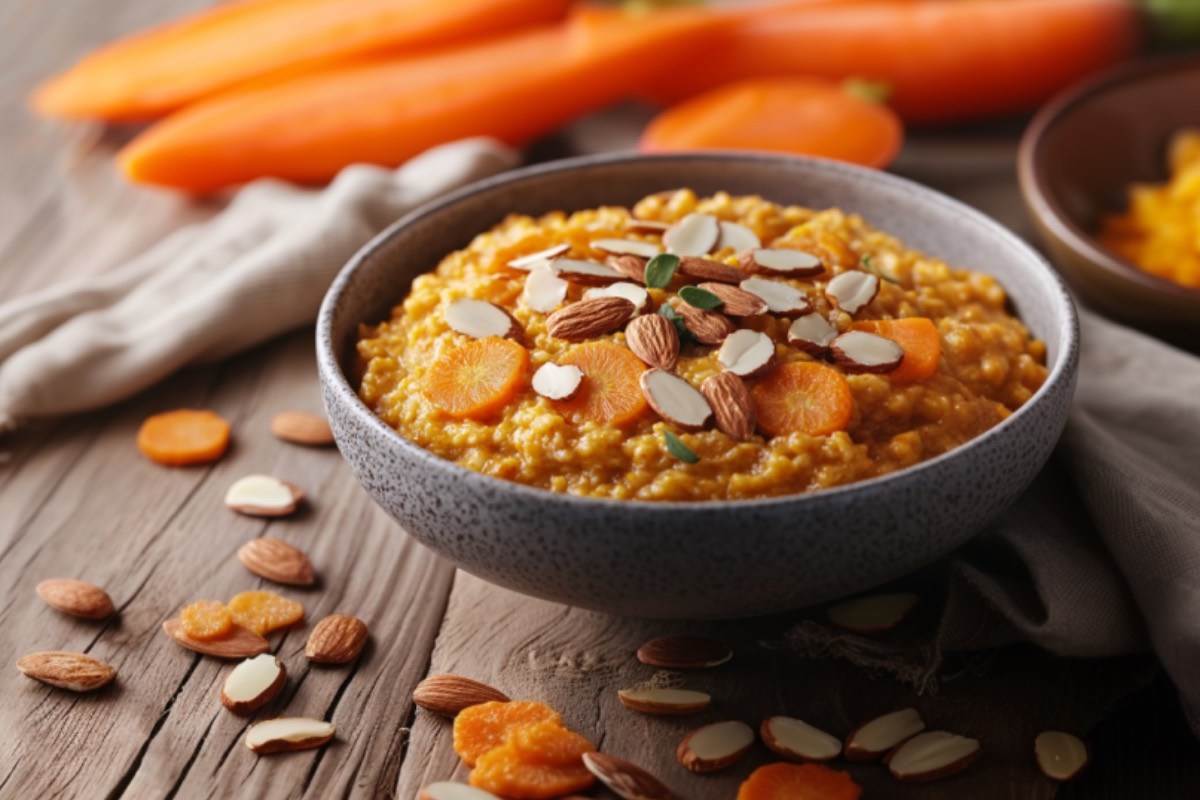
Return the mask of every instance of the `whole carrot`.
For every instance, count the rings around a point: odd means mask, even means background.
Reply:
[[[32,101],[37,111],[48,116],[126,121],[153,118],[245,82],[284,71],[313,69],[359,56],[442,46],[563,18],[570,0],[246,0],[221,5],[111,44],[82,59],[77,65],[38,88]]]

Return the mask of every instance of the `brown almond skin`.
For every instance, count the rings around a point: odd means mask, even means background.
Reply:
[[[701,713],[707,710],[711,704],[711,700],[689,704],[670,704],[640,701],[629,696],[625,690],[618,690],[618,698],[622,705],[631,710],[646,714],[664,716],[682,716]]]
[[[241,660],[267,652],[269,644],[265,638],[244,627],[235,624],[230,634],[218,639],[206,640],[195,639],[184,633],[180,620],[176,618],[163,622],[163,631],[181,647],[217,658]]]
[[[246,542],[238,551],[238,559],[250,572],[263,578],[282,584],[300,586],[311,586],[315,581],[314,569],[308,557],[299,549],[278,539],[267,537],[263,537]]]
[[[661,781],[640,767],[632,763],[605,753],[590,752],[582,755],[584,766],[612,791],[624,800],[678,800],[677,796],[670,791]]]
[[[270,426],[272,434],[283,441],[306,446],[319,447],[333,444],[334,440],[331,428],[326,418],[319,415],[298,411],[282,411],[275,416]]]
[[[716,346],[722,344],[726,338],[737,329],[735,324],[727,317],[717,312],[702,310],[681,302],[675,308],[681,317],[687,330],[699,343]]]
[[[756,423],[756,410],[750,391],[741,378],[733,373],[725,371],[711,376],[701,385],[701,390],[713,410],[717,427],[721,431],[736,441],[748,441],[754,434]]]
[[[677,362],[680,349],[679,333],[672,322],[659,314],[647,314],[634,318],[625,329],[626,344],[637,357],[650,366],[668,370],[673,369]]]
[[[248,516],[271,518],[287,516],[295,512],[298,507],[305,499],[305,494],[298,486],[282,479],[276,479],[290,490],[293,499],[291,504],[280,508],[268,508],[249,504],[227,505],[232,511]]]
[[[699,257],[686,256],[680,258],[678,269],[679,273],[688,277],[704,281],[710,281],[728,284],[737,284],[749,276],[741,270],[723,263]]]
[[[276,657],[275,662],[279,668],[279,673],[274,682],[256,697],[246,701],[234,701],[225,694],[223,688],[220,695],[220,700],[223,706],[235,714],[242,715],[250,714],[269,703],[279,694],[286,682],[287,676],[286,666]]]
[[[481,682],[451,673],[443,673],[429,676],[419,683],[413,692],[412,698],[415,704],[428,711],[453,717],[467,707],[487,702],[507,702],[511,699],[499,690]]]
[[[63,651],[46,651],[29,654],[19,659],[16,663],[17,668],[28,677],[58,688],[76,692],[90,692],[105,686],[115,678],[117,670],[109,664],[87,654]]]
[[[753,740],[743,748],[720,759],[712,760],[702,759],[690,750],[690,744],[692,737],[707,726],[703,726],[689,732],[679,744],[676,753],[677,759],[684,768],[695,773],[706,773],[718,771],[727,768],[743,757],[754,745]]]
[[[639,661],[644,664],[662,669],[701,669],[715,667],[728,662],[733,654],[730,648],[718,641],[701,637],[681,636],[664,636],[649,640],[639,647],[636,654]]]
[[[305,653],[308,661],[321,664],[340,665],[349,663],[358,658],[368,638],[368,629],[365,623],[355,617],[339,614],[334,614],[324,618],[316,624],[307,641]]]
[[[114,613],[114,605],[108,594],[98,586],[87,582],[73,579],[57,578],[41,581],[36,588],[37,594],[46,604],[58,611],[78,618],[96,620],[107,618]]]
[[[739,287],[723,283],[707,282],[699,284],[699,287],[717,296],[722,302],[722,312],[728,316],[739,317],[753,316],[766,313],[768,309],[768,303],[758,296]]]
[[[623,327],[637,313],[633,303],[626,299],[617,297],[601,297],[582,300],[557,310],[547,318],[547,331],[553,337],[573,342],[581,342],[610,333]]]
[[[605,263],[630,280],[643,285],[645,284],[645,268],[648,260],[631,254],[612,255]]]
[[[335,733],[325,736],[296,741],[278,740],[269,741],[256,748],[251,748],[254,753],[262,755],[311,749],[323,746],[334,738]]]
[[[892,773],[893,777],[903,782],[910,783],[929,782],[953,775],[964,770],[972,764],[984,750],[980,746],[974,752],[963,758],[948,764],[939,769],[924,773],[915,774],[902,777]],[[883,756],[882,763],[890,767],[893,757],[907,742],[907,740],[892,748]]]

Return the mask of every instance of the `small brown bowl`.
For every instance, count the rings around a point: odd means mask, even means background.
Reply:
[[[1193,54],[1128,62],[1063,92],[1038,113],[1023,136],[1019,153],[1019,178],[1026,206],[1056,266],[1085,303],[1111,317],[1163,337],[1192,346],[1200,344],[1200,289],[1188,288],[1143,271],[1101,246],[1094,236],[1104,215],[1126,208],[1130,184],[1167,181],[1166,151],[1171,135],[1181,128],[1200,127],[1200,56]]]

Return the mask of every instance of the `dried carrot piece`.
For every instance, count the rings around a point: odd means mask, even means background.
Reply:
[[[513,800],[546,800],[590,788],[595,782],[594,776],[581,764],[574,766],[558,766],[527,761],[522,758],[513,744],[509,743],[492,749],[480,757],[469,777],[470,785]]]
[[[444,355],[431,365],[424,378],[423,393],[439,410],[454,418],[485,419],[494,415],[514,398],[526,381],[529,364],[529,354],[525,348],[512,341],[495,337],[489,337],[472,341]]]
[[[906,354],[898,367],[886,375],[892,382],[919,382],[931,378],[937,371],[941,355],[941,337],[933,321],[927,318],[904,318],[892,320],[866,320],[853,323],[850,328],[873,333],[893,341],[901,346]]]
[[[529,763],[563,767],[573,767],[582,766],[582,754],[595,751],[594,745],[585,737],[562,726],[560,722],[547,720],[537,723],[517,726],[509,730],[506,740],[520,759]]]
[[[137,436],[137,448],[149,459],[163,465],[178,466],[210,462],[219,459],[225,452],[229,442],[230,426],[226,421],[211,411],[201,410],[181,409],[153,415],[144,421]]]
[[[592,422],[622,426],[629,424],[643,415],[648,406],[639,382],[646,365],[629,350],[613,342],[593,342],[576,347],[557,362],[561,366],[572,365],[578,367],[585,375],[583,386],[569,399],[550,403],[555,410],[570,421],[577,423]]]
[[[774,763],[757,768],[741,785],[736,800],[858,800],[862,792],[861,788],[846,772],[835,770],[821,764],[809,763],[799,765],[786,763]]]
[[[209,640],[222,638],[232,631],[234,623],[233,616],[224,603],[212,600],[200,600],[192,603],[182,609],[180,613],[181,628],[189,637],[200,640]]]
[[[489,751],[503,745],[511,729],[518,726],[547,721],[561,726],[561,719],[555,711],[542,703],[531,701],[492,701],[471,706],[460,712],[455,719],[453,731],[455,751],[468,766],[474,766],[479,758]]]
[[[758,427],[770,437],[798,432],[815,436],[826,435],[845,428],[853,415],[853,398],[847,379],[833,368],[814,362],[791,362],[779,366],[756,384],[751,391],[757,408]]]
[[[237,624],[263,636],[274,630],[292,625],[304,618],[304,608],[300,603],[266,591],[247,591],[235,595],[229,602],[227,606]]]

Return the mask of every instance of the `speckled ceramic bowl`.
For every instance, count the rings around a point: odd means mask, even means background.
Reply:
[[[462,189],[401,219],[359,252],[334,282],[322,306],[316,332],[319,368],[328,412],[339,447],[364,487],[410,534],[472,574],[527,594],[620,614],[662,618],[711,618],[745,616],[791,609],[866,589],[928,564],[967,540],[1022,492],[1048,457],[1065,423],[1077,366],[1077,322],[1070,298],[1056,276],[1032,249],[990,219],[931,190],[880,172],[823,161],[742,154],[694,154],[654,157],[622,155],[574,159],[516,171]],[[404,439],[359,401],[346,373],[359,323],[381,321],[417,276],[512,211],[532,214],[634,202],[646,194],[684,185],[705,195],[720,190],[760,194],[776,202],[851,209],[914,248],[997,276],[1008,289],[1016,311],[1048,346],[1050,378],[1032,400],[1000,425],[955,451],[895,474],[814,494],[749,501],[698,503],[646,503],[565,496],[488,477],[445,461]]]

